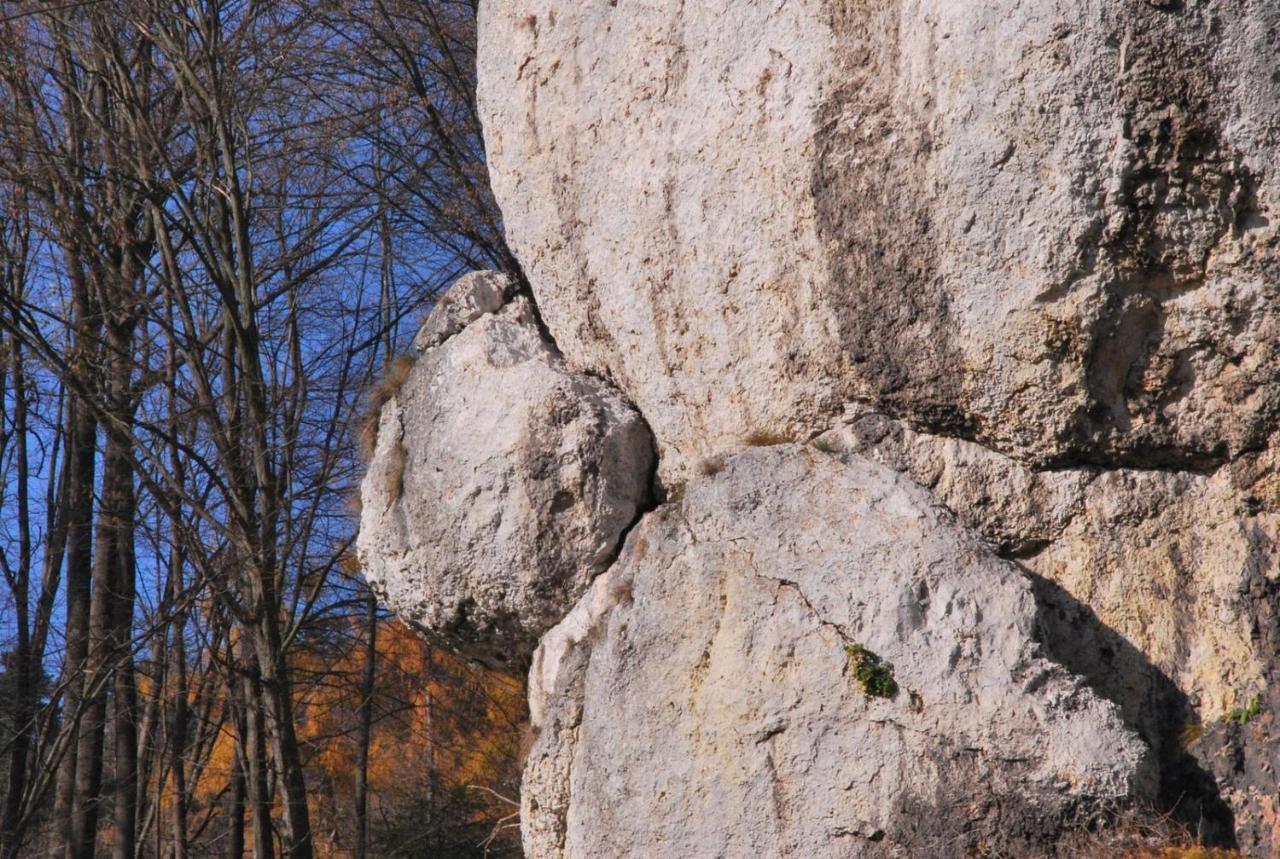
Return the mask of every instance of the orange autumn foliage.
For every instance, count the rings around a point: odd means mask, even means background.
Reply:
[[[428,800],[455,790],[472,791],[485,809],[484,818],[495,820],[516,810],[487,792],[517,799],[521,729],[526,716],[523,683],[509,676],[479,668],[425,642],[398,621],[379,621],[368,775],[369,813],[372,824],[397,817]],[[355,627],[329,629],[328,634],[300,640],[290,658],[299,738],[302,745],[317,855],[337,859],[350,856],[355,832],[354,788],[359,754],[358,745],[365,630]],[[236,738],[229,719],[222,727],[195,792],[196,802],[218,816],[223,810],[216,805],[233,772]]]
[[[430,646],[397,621],[381,622],[377,637],[378,666],[374,694],[374,722],[369,755],[370,815],[375,821],[432,793],[477,786],[510,796],[518,776],[519,730],[525,716],[524,685],[510,677],[475,667],[441,649]],[[342,802],[353,795],[357,760],[357,732],[363,650],[355,647],[336,664],[327,664],[324,654],[306,650],[299,653],[294,676],[303,679],[298,709],[299,735],[309,756],[313,813],[328,824],[326,832],[318,832],[317,846],[322,852],[328,843],[341,853],[343,821],[353,824],[353,811]],[[313,673],[327,682],[307,684],[304,679]]]

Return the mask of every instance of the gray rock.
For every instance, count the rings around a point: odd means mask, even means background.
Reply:
[[[1036,472],[1012,459],[968,442],[916,432],[883,415],[856,408],[841,425],[814,441],[819,448],[863,455],[912,477],[976,533],[984,536],[1035,576],[1053,654],[1121,705],[1127,721],[1140,727],[1152,743],[1174,745],[1189,719],[1215,720],[1266,688],[1268,668],[1275,662],[1274,648],[1257,634],[1265,607],[1253,594],[1280,585],[1280,509],[1258,510],[1248,499],[1274,477],[1270,466],[1221,468],[1208,475],[1185,471],[1090,468]],[[1175,703],[1174,698],[1197,700],[1194,710]]]
[[[360,553],[386,600],[421,627],[488,661],[519,666],[532,654],[529,706],[540,731],[525,772],[523,830],[531,857],[1046,854],[1060,833],[1094,814],[1153,798],[1155,756],[1163,766],[1160,809],[1259,856],[1275,850],[1274,718],[1240,726],[1223,716],[1259,696],[1270,714],[1280,679],[1280,434],[1280,5],[1272,0],[1126,3],[1006,0],[980,5],[945,2],[488,0],[480,7],[479,99],[494,190],[539,307],[489,273],[463,280],[419,332],[420,364],[384,413],[365,491]],[[859,689],[847,649],[857,644],[892,662],[899,694],[881,699]],[[669,501],[620,539],[644,507],[656,444]]]
[[[517,285],[510,275],[492,271],[476,271],[460,277],[438,300],[414,337],[413,346],[420,353],[443,342],[483,315],[496,312],[515,295]]]
[[[540,334],[528,299],[517,298],[495,313],[486,313],[421,355],[398,394],[382,408],[375,450],[362,486],[362,514],[358,551],[366,576],[383,601],[407,621],[464,653],[494,665],[517,669],[526,662],[539,636],[563,617],[591,582],[614,559],[624,530],[635,521],[648,497],[654,456],[652,439],[642,418],[604,382],[570,371]]]
[[[548,328],[571,363],[610,376],[645,414],[660,442],[664,475],[687,474],[693,462],[759,437],[803,439],[826,428],[849,401],[864,401],[933,433],[967,438],[1038,465],[1211,466],[1260,445],[1277,426],[1280,396],[1280,77],[1274,74],[1280,7],[1272,0],[1217,0],[1170,4],[1007,0],[979,5],[930,0],[862,4],[834,0],[654,2],[490,0],[481,7],[480,101],[495,192]]]
[[[1059,832],[1097,812],[1149,797],[1155,777],[1148,748],[1123,725],[1116,709],[1042,654],[1036,641],[1037,609],[1028,580],[966,533],[919,487],[895,472],[853,455],[842,457],[785,444],[727,457],[716,472],[690,481],[682,499],[647,515],[631,533],[617,562],[541,644],[530,677],[531,712],[539,733],[527,763],[523,791],[525,848],[530,857],[691,856],[945,856],[1039,850]],[[891,663],[896,692],[887,698],[868,694],[855,676],[855,645]]]

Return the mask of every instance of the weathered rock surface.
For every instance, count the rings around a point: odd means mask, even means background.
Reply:
[[[682,499],[648,515],[630,535],[622,555],[568,618],[545,637],[530,677],[530,704],[540,734],[530,754],[523,791],[526,851],[533,857],[688,856],[957,856],[981,849],[999,854],[1044,844],[1066,825],[1148,795],[1155,787],[1149,749],[1121,723],[1117,710],[1043,655],[1036,642],[1037,610],[1030,585],[1016,569],[966,533],[921,489],[897,473],[855,456],[840,457],[786,444],[727,457],[720,472],[691,481]],[[869,696],[855,680],[847,647],[857,644],[891,662],[898,689],[893,697]]]
[[[1151,694],[1152,671],[1171,681],[1211,717],[1225,713],[1261,690],[1274,655],[1257,631],[1257,604],[1280,583],[1280,505],[1263,506],[1255,496],[1271,469],[1223,468],[1207,474],[1182,471],[1083,468],[1036,472],[1012,459],[966,441],[918,433],[881,414],[859,408],[815,443],[824,449],[857,452],[904,473],[928,489],[963,521],[1029,570],[1093,612],[1099,625],[1128,642],[1127,652],[1144,664],[1091,666],[1101,682],[1110,677],[1108,695],[1122,704],[1131,721],[1150,726],[1168,721],[1167,704]],[[1064,626],[1053,640],[1109,649]],[[1084,657],[1063,652],[1058,657],[1078,665]]]
[[[843,422],[814,443],[825,450],[854,451],[910,476],[1032,576],[1048,653],[1121,707],[1126,723],[1134,726],[1157,752],[1162,764],[1162,808],[1211,839],[1239,845],[1247,855],[1269,856],[1279,850],[1280,742],[1262,730],[1231,726],[1228,715],[1258,697],[1267,713],[1280,706],[1273,689],[1280,688],[1280,476],[1274,450],[1244,457],[1207,475],[1184,471],[1085,468],[1036,472],[1007,457],[965,441],[919,433],[868,409],[853,409]]]
[[[654,457],[652,438],[642,418],[607,384],[570,370],[540,334],[528,299],[518,297],[495,312],[468,315],[470,322],[422,353],[399,393],[382,408],[376,446],[362,489],[362,516],[358,550],[367,578],[388,606],[421,629],[488,663],[513,667],[527,659],[541,634],[561,619],[591,582],[614,558],[624,532],[647,502]],[[463,280],[466,302],[473,286],[498,283],[491,275]],[[445,301],[438,312],[452,314],[464,301]],[[423,327],[443,331],[433,316]]]
[[[932,432],[968,438],[1036,464],[1207,466],[1261,446],[1280,414],[1280,80],[1280,6],[1271,0],[1160,3],[1003,0],[978,6],[941,0],[820,0],[615,3],[610,0],[490,0],[481,7],[480,97],[495,192],[547,326],[571,363],[609,375],[648,418],[662,446],[664,475],[678,475],[703,456],[739,447],[753,434],[802,438],[822,429],[852,400],[866,402]]]
[[[371,578],[402,615],[486,660],[522,665],[541,634],[530,677],[530,711],[541,730],[526,768],[523,829],[530,856],[960,855],[963,850],[1051,854],[1058,831],[1100,810],[1151,800],[1204,837],[1257,856],[1280,856],[1280,739],[1280,264],[1280,2],[945,1],[487,0],[480,8],[479,94],[494,189],[538,307],[497,274],[470,275],[441,304],[415,340],[423,355],[401,394],[385,407],[365,493],[360,549]],[[857,643],[895,663],[897,697],[868,697],[853,679],[845,647]],[[614,555],[652,493],[667,502],[641,519]]]
[[[517,285],[510,275],[492,271],[476,271],[459,278],[437,302],[413,339],[414,349],[420,353],[439,345],[485,314],[496,312],[514,297]]]

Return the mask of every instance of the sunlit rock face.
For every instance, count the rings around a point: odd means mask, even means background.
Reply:
[[[430,636],[491,665],[519,670],[527,661],[540,635],[557,622],[617,553],[623,533],[647,502],[654,455],[652,439],[641,417],[608,385],[568,369],[539,332],[529,300],[520,296],[487,312],[475,301],[476,275],[459,283],[459,295],[441,302],[423,327],[431,336],[397,394],[382,407],[375,449],[362,488],[362,517],[358,549],[367,578],[387,605]]]
[[[1280,446],[1280,4],[1274,0],[999,0],[987,3],[832,0],[485,0],[480,9],[479,98],[495,193],[529,284],[489,272],[463,278],[415,339],[422,354],[401,391],[384,408],[364,493],[360,554],[378,593],[410,622],[472,656],[529,673],[534,740],[525,771],[522,822],[526,853],[535,859],[629,856],[1050,856],[1121,816],[1168,815],[1203,840],[1265,857],[1280,849]]]
[[[856,455],[838,456],[797,445],[779,445],[726,457],[718,471],[691,480],[681,500],[664,506],[634,529],[621,556],[564,622],[543,639],[530,679],[531,711],[539,734],[526,766],[523,791],[526,852],[533,856],[953,856],[1034,851],[1096,810],[1154,798],[1155,775],[1151,751],[1122,721],[1118,710],[1044,655],[1035,639],[1038,619],[1030,582],[962,529],[908,478]],[[868,651],[886,663],[893,682],[876,686],[858,675]]]
[[[548,327],[571,362],[607,373],[645,413],[663,445],[663,473],[681,473],[703,456],[739,445],[754,432],[807,438],[852,400],[870,403],[929,431],[962,436],[1032,463],[1209,467],[1265,442],[1280,408],[1280,247],[1277,243],[1280,151],[1280,6],[1270,0],[1238,2],[849,2],[842,0],[651,2],[492,0],[481,9],[480,93],[494,186]]]

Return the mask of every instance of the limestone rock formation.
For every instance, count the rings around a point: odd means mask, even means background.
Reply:
[[[1052,855],[1074,830],[1128,810],[1170,816],[1204,841],[1280,857],[1280,276],[1280,4],[1273,0],[956,2],[488,0],[480,5],[479,97],[495,194],[533,294],[490,272],[465,278],[418,335],[422,356],[402,392],[384,408],[364,495],[360,551],[371,579],[394,609],[470,654],[530,672],[530,709],[538,728],[523,789],[525,849],[535,859],[637,855],[800,856]]]
[[[420,353],[439,345],[485,314],[496,312],[515,296],[516,284],[511,275],[490,271],[476,271],[461,277],[442,295],[420,327],[413,341],[414,349]]]
[[[366,575],[385,602],[409,622],[471,655],[495,665],[518,665],[529,656],[540,635],[561,619],[594,578],[615,557],[623,533],[647,502],[654,455],[652,440],[644,421],[617,393],[601,382],[570,370],[540,334],[528,299],[518,297],[496,311],[482,314],[421,354],[398,394],[382,407],[375,450],[362,486],[362,516],[358,550]],[[473,276],[461,284],[467,299],[476,283],[494,283],[493,275]],[[463,301],[444,301],[435,313],[452,313]],[[434,312],[423,329],[443,330]]]
[[[858,452],[912,477],[970,526],[1044,582],[1044,598],[1059,589],[1094,612],[1100,625],[1128,641],[1128,650],[1112,647],[1115,659],[1141,654],[1141,664],[1098,664],[1085,671],[1107,685],[1133,721],[1152,729],[1168,720],[1168,704],[1153,689],[1170,681],[1208,713],[1220,715],[1241,704],[1266,687],[1271,655],[1256,634],[1258,611],[1252,603],[1264,601],[1280,582],[1280,509],[1251,509],[1248,489],[1259,482],[1238,469],[1220,469],[1211,474],[1180,471],[1084,468],[1038,472],[970,442],[917,433],[880,414],[857,408],[839,426],[820,437],[816,444],[827,449]],[[1078,668],[1094,659],[1083,654],[1090,636],[1064,631],[1055,639],[1082,649],[1057,655]]]
[[[753,433],[807,438],[858,399],[933,433],[965,437],[1030,463],[1206,467],[1263,445],[1280,415],[1280,79],[1280,6],[1272,0],[1161,3],[1000,0],[979,5],[938,0],[820,0],[615,3],[610,0],[489,0],[481,9],[480,95],[494,187],[547,326],[571,362],[609,375],[657,428],[665,475],[685,473],[699,458],[742,445]]]
[[[1229,714],[1263,701],[1263,724],[1280,708],[1280,476],[1274,449],[1242,457],[1210,474],[1187,471],[1083,468],[1039,472],[970,442],[918,433],[876,412],[857,407],[815,443],[824,450],[855,451],[910,476],[1007,557],[1014,558],[1032,580],[1041,609],[1042,636],[1049,654],[1120,706],[1125,719],[1154,748],[1162,765],[1162,808],[1213,841],[1240,844],[1248,855],[1271,856],[1280,846],[1280,737],[1256,725],[1233,724]]]
[[[691,480],[682,498],[642,520],[615,565],[541,646],[530,680],[531,706],[539,736],[528,759],[523,790],[526,849],[531,856],[961,856],[983,849],[995,855],[1042,846],[1083,811],[1140,800],[1155,790],[1151,752],[1120,720],[1118,711],[1041,653],[1036,643],[1037,609],[1028,580],[962,529],[909,479],[854,455],[840,458],[805,446],[783,445],[728,456],[718,472]],[[892,664],[892,686],[868,692],[856,678],[858,656],[867,651]]]

